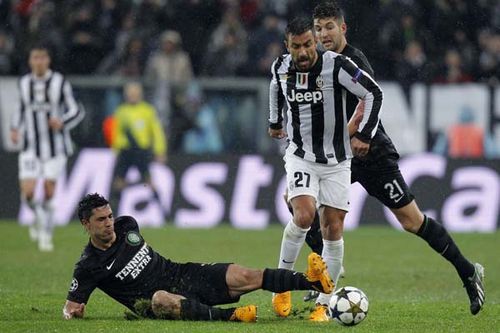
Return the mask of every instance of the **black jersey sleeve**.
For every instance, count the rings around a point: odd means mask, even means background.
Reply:
[[[355,136],[365,142],[370,142],[377,130],[379,119],[379,114],[381,109],[383,96],[382,91],[376,82],[372,79],[370,75],[361,69],[350,59],[340,54],[336,59],[336,68],[334,72],[337,77],[337,82],[358,97],[365,101],[365,109],[363,117],[358,130]]]
[[[96,281],[93,278],[91,272],[84,268],[82,264],[78,263],[75,268],[69,291],[67,296],[67,300],[78,303],[87,303],[88,300],[92,292],[93,292],[97,285]]]
[[[375,74],[373,69],[367,58],[362,51],[353,47],[349,45],[346,47],[345,52],[343,50],[342,54],[350,58],[354,62],[355,62],[357,66],[367,73],[374,79],[375,79]]]
[[[139,231],[139,227],[137,222],[134,217],[130,216],[120,216],[115,219],[115,232],[120,233],[118,232],[125,231],[123,232],[134,231]]]

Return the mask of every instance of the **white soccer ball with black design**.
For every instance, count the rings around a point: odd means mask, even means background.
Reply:
[[[346,286],[336,291],[331,298],[329,305],[329,310],[331,318],[342,325],[351,326],[356,325],[363,321],[367,315],[369,306],[369,302],[365,293],[359,289],[351,286]]]

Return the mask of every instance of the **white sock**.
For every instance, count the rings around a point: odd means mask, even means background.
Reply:
[[[46,227],[47,223],[47,219],[45,211],[42,204],[40,203],[36,203],[34,208],[35,216],[35,221],[39,233],[45,232]]]
[[[35,215],[35,219],[31,225],[29,227],[29,231],[30,239],[34,241],[36,241],[38,237],[39,231],[39,227],[38,218],[37,214],[36,209],[37,204],[33,198],[29,200],[23,195],[22,197],[21,195],[21,202],[26,205],[32,210]]]
[[[291,270],[294,266],[296,260],[305,241],[306,235],[310,228],[305,229],[298,226],[294,223],[292,218],[289,222],[285,228],[283,234],[281,246],[280,256],[278,268],[282,268]]]
[[[326,264],[330,275],[335,284],[336,289],[342,267],[343,262],[344,250],[344,242],[342,238],[340,240],[334,241],[327,240],[323,239],[323,248],[322,257]],[[324,304],[328,304],[331,298],[331,294],[326,294],[320,293],[320,295],[315,303]]]
[[[49,199],[51,200],[46,200],[44,201],[42,206],[45,214],[45,225],[43,226],[46,233],[48,235],[52,236],[54,223],[53,222],[53,199]]]

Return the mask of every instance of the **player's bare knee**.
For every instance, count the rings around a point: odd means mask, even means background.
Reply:
[[[235,264],[231,264],[228,268],[226,275],[226,282],[230,291],[239,292],[237,293],[252,291],[260,288],[262,284],[263,270],[252,269],[248,268]]]
[[[315,214],[315,210],[303,209],[298,210],[294,211],[294,222],[299,226],[303,228],[307,228],[313,223]]]
[[[257,270],[253,269],[243,268],[240,274],[241,278],[244,282],[244,283],[249,289],[253,289],[261,285],[263,272],[261,270]]]
[[[419,228],[419,224],[415,222],[413,218],[407,214],[400,212],[395,212],[395,214],[399,222],[405,231],[412,232],[410,233],[415,233],[417,232]]]
[[[154,293],[151,301],[151,305],[153,312],[158,318],[173,319],[178,319],[180,316],[180,304],[181,296],[169,293],[163,290],[159,290]]]
[[[34,192],[32,191],[25,191],[23,194],[24,199],[29,203],[32,203],[34,200]]]
[[[409,217],[405,217],[405,218],[398,219],[401,225],[405,231],[412,233],[417,233],[417,232],[419,229],[419,225]]]
[[[55,181],[51,180],[49,180],[44,183],[45,199],[46,200],[51,200],[53,197],[55,193],[55,185],[56,185]]]

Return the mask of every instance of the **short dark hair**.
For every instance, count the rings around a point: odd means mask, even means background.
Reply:
[[[334,18],[335,19],[344,19],[344,14],[342,10],[336,1],[331,0],[329,1],[325,1],[319,4],[314,8],[313,13],[313,18],[316,19]]]
[[[108,200],[101,195],[97,193],[89,194],[82,198],[78,204],[78,208],[77,212],[79,221],[88,220],[92,214],[92,210],[96,208],[104,206],[109,204]]]
[[[46,43],[42,42],[37,42],[32,44],[31,44],[29,48],[29,52],[36,50],[41,50],[46,51],[49,56],[51,55],[51,50],[50,46]]]
[[[286,33],[286,38],[288,38],[289,34],[296,36],[296,35],[300,35],[310,30],[314,33],[312,20],[308,17],[304,16],[300,16],[296,18],[295,18],[287,25],[285,33]]]

